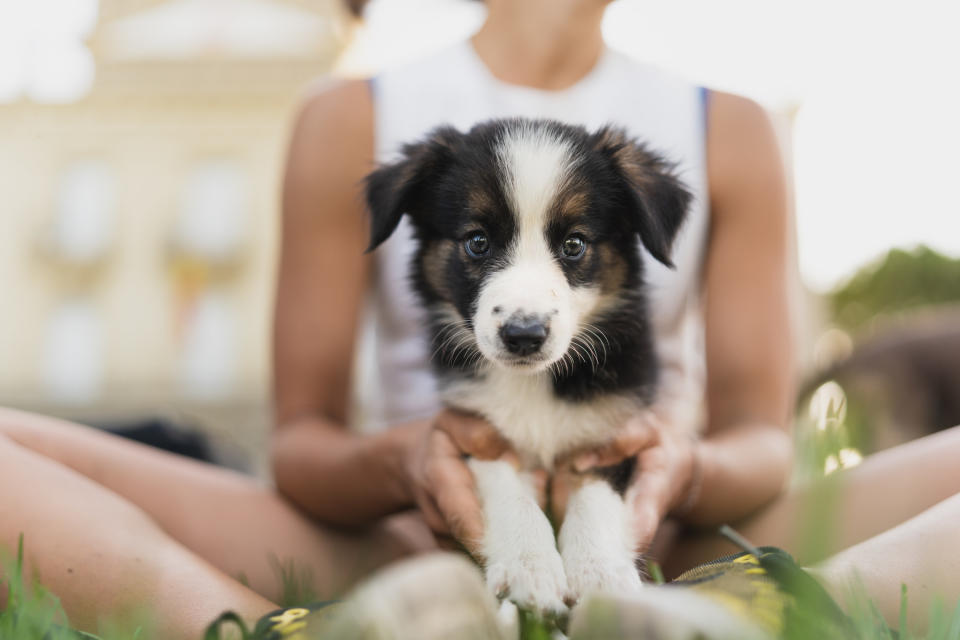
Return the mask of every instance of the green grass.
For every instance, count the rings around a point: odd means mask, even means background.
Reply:
[[[24,540],[21,534],[15,558],[0,557],[0,585],[7,590],[6,601],[0,603],[0,640],[75,640],[94,637],[70,631],[67,617],[57,597],[35,580],[29,586],[24,577]],[[106,635],[101,636],[102,640],[142,640],[141,630],[121,631],[115,624]]]
[[[0,640],[149,640],[153,639],[149,612],[144,608],[113,619],[102,619],[95,636],[71,630],[67,616],[58,598],[36,579],[28,581],[24,574],[24,538],[22,534],[19,539],[16,554],[11,558],[0,549],[0,595],[6,589],[6,599],[0,601]]]
[[[61,624],[67,620],[58,599],[43,587],[36,584],[31,588],[26,587],[23,577],[23,537],[21,534],[16,555],[11,562],[8,558],[4,565],[10,567],[1,574],[6,576],[2,583],[7,590],[7,596],[0,609],[0,638],[23,638],[23,640],[42,640],[46,638],[54,640],[71,638]]]
[[[907,614],[909,610],[909,593],[906,585],[901,585],[901,601],[899,623],[893,630],[882,623],[882,617],[861,587],[853,587],[848,613],[859,637],[865,640],[960,640],[960,601],[949,608],[942,600],[935,602],[928,613],[928,632],[922,635],[913,634],[907,626]]]

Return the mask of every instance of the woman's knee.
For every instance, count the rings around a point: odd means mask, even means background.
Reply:
[[[57,435],[73,427],[77,429],[84,429],[85,427],[65,421],[37,414],[0,407],[0,434],[22,446],[41,453],[55,445],[57,441]]]
[[[0,408],[0,434],[17,444],[44,457],[59,463],[100,484],[106,484],[101,475],[123,460],[122,452],[118,448],[126,444],[122,439],[89,426],[51,417],[9,409]]]

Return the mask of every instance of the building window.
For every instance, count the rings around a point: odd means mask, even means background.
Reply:
[[[225,285],[231,281],[241,263],[248,234],[248,209],[247,186],[239,166],[227,160],[211,160],[194,168],[187,178],[173,232],[172,278],[175,292],[175,321],[179,338],[180,382],[183,394],[197,399],[212,400],[224,398],[232,391],[238,349],[236,331],[236,310],[225,291]]]
[[[174,233],[174,244],[177,252],[211,263],[229,262],[236,258],[244,242],[248,213],[246,186],[241,172],[235,164],[225,160],[207,162],[195,168],[187,178]]]
[[[54,215],[48,238],[51,251],[57,259],[71,265],[87,265],[99,262],[107,253],[115,237],[116,213],[115,183],[113,174],[104,162],[86,160],[75,163],[67,168],[61,176]]]
[[[98,399],[101,390],[104,370],[104,346],[100,318],[91,302],[81,299],[73,299],[61,302],[52,315],[47,326],[42,361],[42,375],[44,388],[51,398],[59,402],[75,404],[86,404]]]
[[[227,396],[231,390],[234,376],[236,349],[235,311],[223,294],[210,290],[200,293],[186,318],[180,362],[180,376],[181,388],[186,396],[203,400],[215,400]]]

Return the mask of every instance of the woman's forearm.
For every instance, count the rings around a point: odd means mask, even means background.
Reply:
[[[354,434],[319,417],[310,417],[282,427],[273,436],[272,460],[275,481],[279,491],[306,512],[322,521],[339,526],[363,526],[381,517],[414,506],[406,479],[405,466],[409,451],[419,433],[428,425],[424,422],[401,425],[375,435],[366,436]]]
[[[706,526],[733,522],[750,514],[776,497],[785,485],[790,473],[793,450],[791,436],[780,427],[771,425],[742,425],[708,435],[698,443],[699,461],[693,491],[697,492],[695,501],[683,519],[691,524]]]

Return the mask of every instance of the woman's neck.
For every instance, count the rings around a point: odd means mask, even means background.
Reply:
[[[597,62],[603,50],[601,23],[606,3],[599,0],[487,0],[489,10],[486,22],[473,38],[473,44],[479,56],[496,77],[508,83],[550,90],[561,90],[574,84],[590,72]]]

